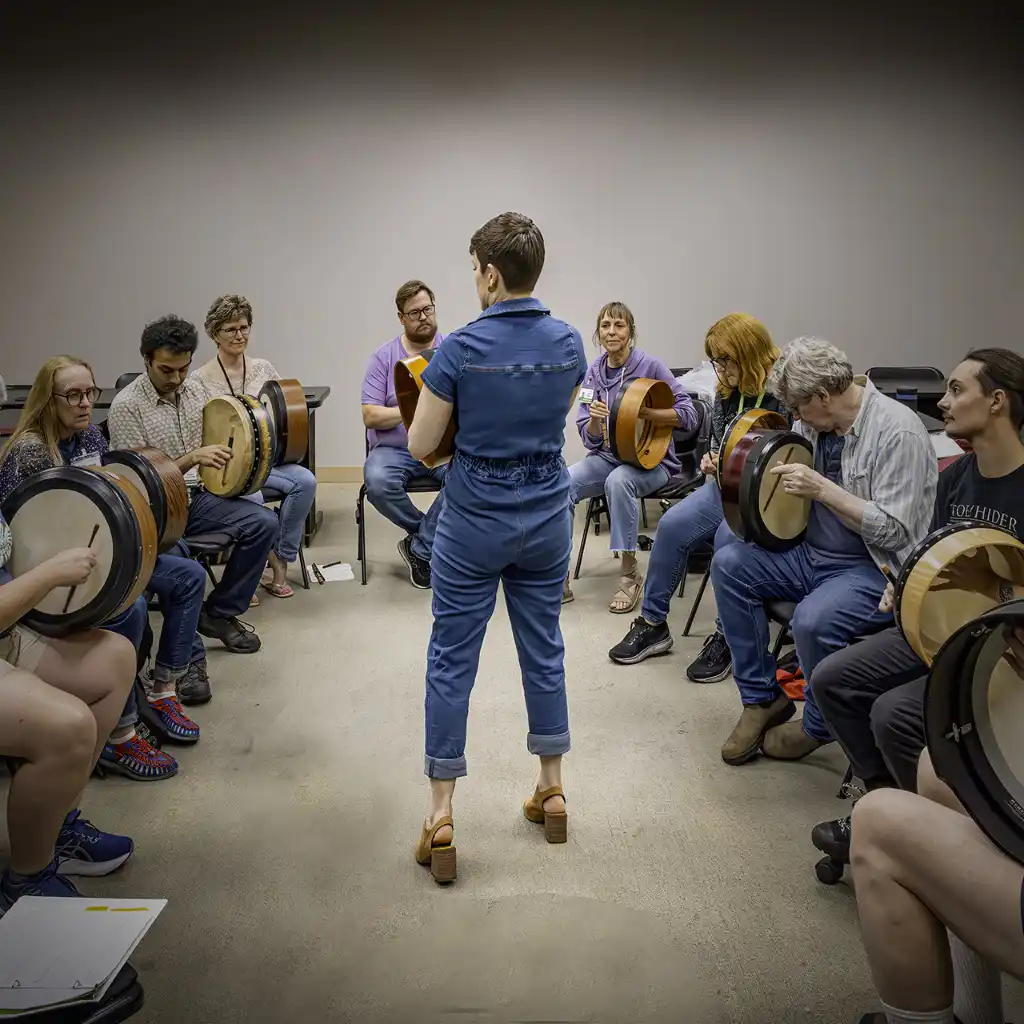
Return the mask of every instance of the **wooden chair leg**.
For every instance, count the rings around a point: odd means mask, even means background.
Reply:
[[[710,576],[710,568],[708,568],[704,574],[697,594],[690,609],[689,615],[682,634],[684,637],[688,636],[697,611],[704,595]]]
[[[645,499],[640,497],[640,506],[642,525],[644,529],[648,529],[648,522]]]

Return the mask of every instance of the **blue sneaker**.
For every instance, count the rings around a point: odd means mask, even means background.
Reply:
[[[80,817],[80,812],[76,810],[67,817],[61,829],[55,848],[57,871],[59,875],[94,876],[107,875],[122,866],[133,853],[134,845],[130,838],[102,832],[96,828],[87,820]]]
[[[9,870],[5,870],[0,877],[0,917],[9,910],[21,896],[64,897],[78,897],[82,895],[71,882],[59,876],[57,872],[57,864],[55,860],[47,869],[37,875],[17,881],[12,880]]]

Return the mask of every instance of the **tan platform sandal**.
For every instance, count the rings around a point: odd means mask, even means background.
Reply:
[[[525,817],[530,821],[537,824],[543,824],[545,836],[548,843],[567,843],[567,812],[563,811],[554,813],[546,811],[543,806],[545,801],[552,797],[559,796],[564,798],[564,793],[561,786],[555,786],[543,791],[536,791],[530,799],[524,802],[523,808]]]
[[[452,827],[454,839],[454,824],[451,816],[445,816],[432,826],[424,826],[415,854],[415,859],[420,865],[429,866],[433,878],[440,884],[448,884],[456,879],[457,871],[456,848],[454,843],[435,845],[435,834],[446,825]]]
[[[631,574],[620,576],[619,587],[609,604],[609,611],[615,614],[628,614],[634,610],[643,593],[644,577],[637,568]]]

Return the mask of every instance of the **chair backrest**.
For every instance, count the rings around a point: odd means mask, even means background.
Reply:
[[[868,368],[865,375],[876,384],[894,380],[906,383],[920,381],[924,383],[945,382],[945,376],[941,370],[932,366],[880,366]]]
[[[672,375],[677,378],[690,371],[693,367],[681,367],[671,368],[670,366],[669,370]]]
[[[140,376],[140,372],[132,372],[128,373],[122,373],[117,379],[114,386],[115,391],[118,392]]]

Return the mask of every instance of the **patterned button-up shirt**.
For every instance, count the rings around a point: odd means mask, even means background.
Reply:
[[[146,373],[142,373],[114,397],[107,420],[112,448],[121,449],[149,446],[159,449],[171,458],[177,459],[203,446],[203,409],[210,396],[203,380],[194,374],[186,378],[174,394],[167,397],[159,395]],[[192,467],[185,476],[189,487],[199,486],[198,467]]]

